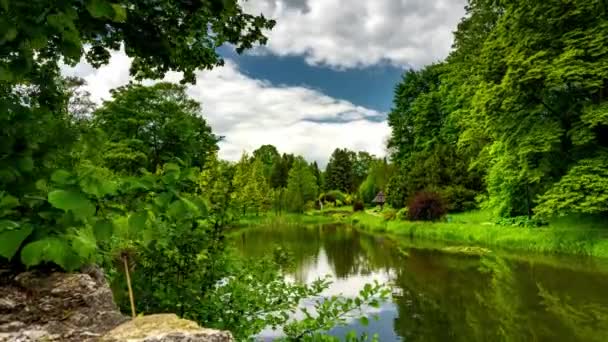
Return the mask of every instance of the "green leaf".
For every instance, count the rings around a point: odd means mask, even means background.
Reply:
[[[31,172],[34,168],[34,162],[32,158],[30,157],[24,157],[26,158],[22,158],[17,161],[17,166],[19,169],[20,170],[24,172]]]
[[[95,213],[95,207],[81,192],[68,190],[56,190],[49,193],[48,200],[54,207],[66,211],[71,210],[77,216],[83,218],[93,216]]]
[[[7,209],[11,209],[18,206],[19,205],[19,201],[16,197],[9,195],[4,195],[0,197],[0,208]]]
[[[112,221],[106,220],[101,220],[97,222],[96,222],[94,226],[93,227],[93,232],[95,237],[97,241],[105,241],[111,238],[114,228]]]
[[[9,0],[0,0],[0,6],[2,6],[2,8],[6,11],[10,10],[9,9]]]
[[[72,270],[78,267],[80,263],[74,256],[70,246],[65,240],[53,237],[45,237],[47,238],[32,242],[26,245],[21,252],[21,261],[28,267],[36,266],[44,262],[50,262],[58,265],[67,270]]]
[[[112,8],[114,11],[114,16],[113,20],[116,22],[125,22],[127,18],[127,13],[126,9],[122,6],[117,4],[111,4]]]
[[[4,221],[5,225],[4,230],[0,222],[0,256],[10,260],[15,254],[25,239],[31,234],[33,229],[30,225],[21,226],[20,229],[15,229],[16,227],[11,225],[11,229],[8,231],[6,224],[7,221]],[[12,222],[13,223],[18,226],[16,223]]]
[[[18,32],[16,28],[14,27],[9,27],[4,33],[3,37],[0,40],[0,42],[9,42],[13,40],[17,37]]]
[[[93,232],[90,227],[86,228],[77,229],[74,234],[70,236],[71,244],[73,248],[75,253],[83,260],[90,261],[96,253],[97,249],[97,242]]]
[[[139,232],[143,232],[146,228],[147,217],[147,213],[145,212],[137,212],[130,215],[129,218],[128,222],[129,226],[129,230],[135,233]]]
[[[56,171],[51,175],[51,181],[59,185],[65,185],[74,184],[76,180],[75,176],[71,173],[65,170],[61,169]]]
[[[87,5],[87,9],[93,18],[106,18],[111,19],[115,15],[113,8],[108,1],[104,0],[89,0]]]
[[[369,324],[369,319],[366,317],[361,317],[359,320],[362,325],[364,326],[368,326]]]

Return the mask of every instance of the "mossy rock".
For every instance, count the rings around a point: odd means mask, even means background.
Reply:
[[[195,322],[179,318],[174,314],[155,314],[157,315],[141,316],[120,325],[112,330],[103,337],[102,341],[111,341],[115,342],[120,341],[138,342],[143,341],[155,341],[160,342],[183,341],[218,342],[227,342],[234,341],[230,332],[202,328]]]

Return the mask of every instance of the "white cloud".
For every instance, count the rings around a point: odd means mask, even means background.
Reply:
[[[269,43],[263,50],[278,55],[303,55],[310,64],[322,64],[340,68],[362,67],[385,62],[397,65],[418,67],[440,60],[447,56],[453,40],[452,32],[464,13],[465,0],[258,0],[241,1],[245,10],[253,14],[262,13],[266,16],[277,20],[277,25],[269,34]]]
[[[225,66],[197,74],[197,84],[189,87],[187,93],[202,104],[204,117],[216,133],[225,137],[220,146],[220,157],[237,161],[243,151],[251,152],[256,148],[264,144],[273,144],[282,152],[300,154],[310,161],[315,160],[324,166],[330,154],[336,147],[344,147],[355,150],[366,150],[377,155],[385,155],[384,142],[390,131],[386,122],[375,122],[367,120],[383,115],[374,110],[355,105],[350,102],[329,97],[318,91],[304,87],[276,86],[266,81],[251,78],[241,73],[232,61],[227,60]],[[116,52],[113,56],[109,64],[96,70],[80,63],[76,68],[64,68],[64,74],[76,75],[84,78],[88,84],[87,88],[97,102],[110,98],[110,89],[126,84],[129,80],[130,59],[122,52]],[[173,81],[180,79],[178,74],[168,74],[167,79]]]

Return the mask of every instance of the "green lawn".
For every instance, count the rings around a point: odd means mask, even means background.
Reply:
[[[386,221],[382,216],[372,212],[354,213],[349,221],[361,229],[372,231],[389,233],[419,239],[471,246],[496,247],[509,250],[546,253],[585,255],[601,257],[608,257],[608,220],[597,217],[586,216],[561,218],[552,221],[546,226],[534,228],[498,225],[493,222],[491,213],[484,211],[474,211],[465,213],[450,215],[446,221],[440,222],[416,222],[397,220]]]
[[[426,241],[434,241],[463,246],[476,246],[526,252],[596,256],[597,257],[608,257],[608,220],[595,216],[566,217],[551,221],[547,226],[533,228],[497,225],[490,211],[474,211],[449,215],[446,220],[439,222],[417,222],[394,219],[386,220],[383,216],[390,208],[380,212],[376,209],[369,209],[364,212],[352,213],[352,206],[311,211],[303,214],[280,214],[268,213],[258,216],[250,216],[240,219],[235,227],[276,224],[302,224],[349,223],[360,229],[372,232],[383,233]]]

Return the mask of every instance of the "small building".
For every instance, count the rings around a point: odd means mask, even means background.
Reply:
[[[383,192],[381,191],[380,191],[373,200],[372,202],[380,205],[381,209],[382,210],[385,203],[385,196]]]

